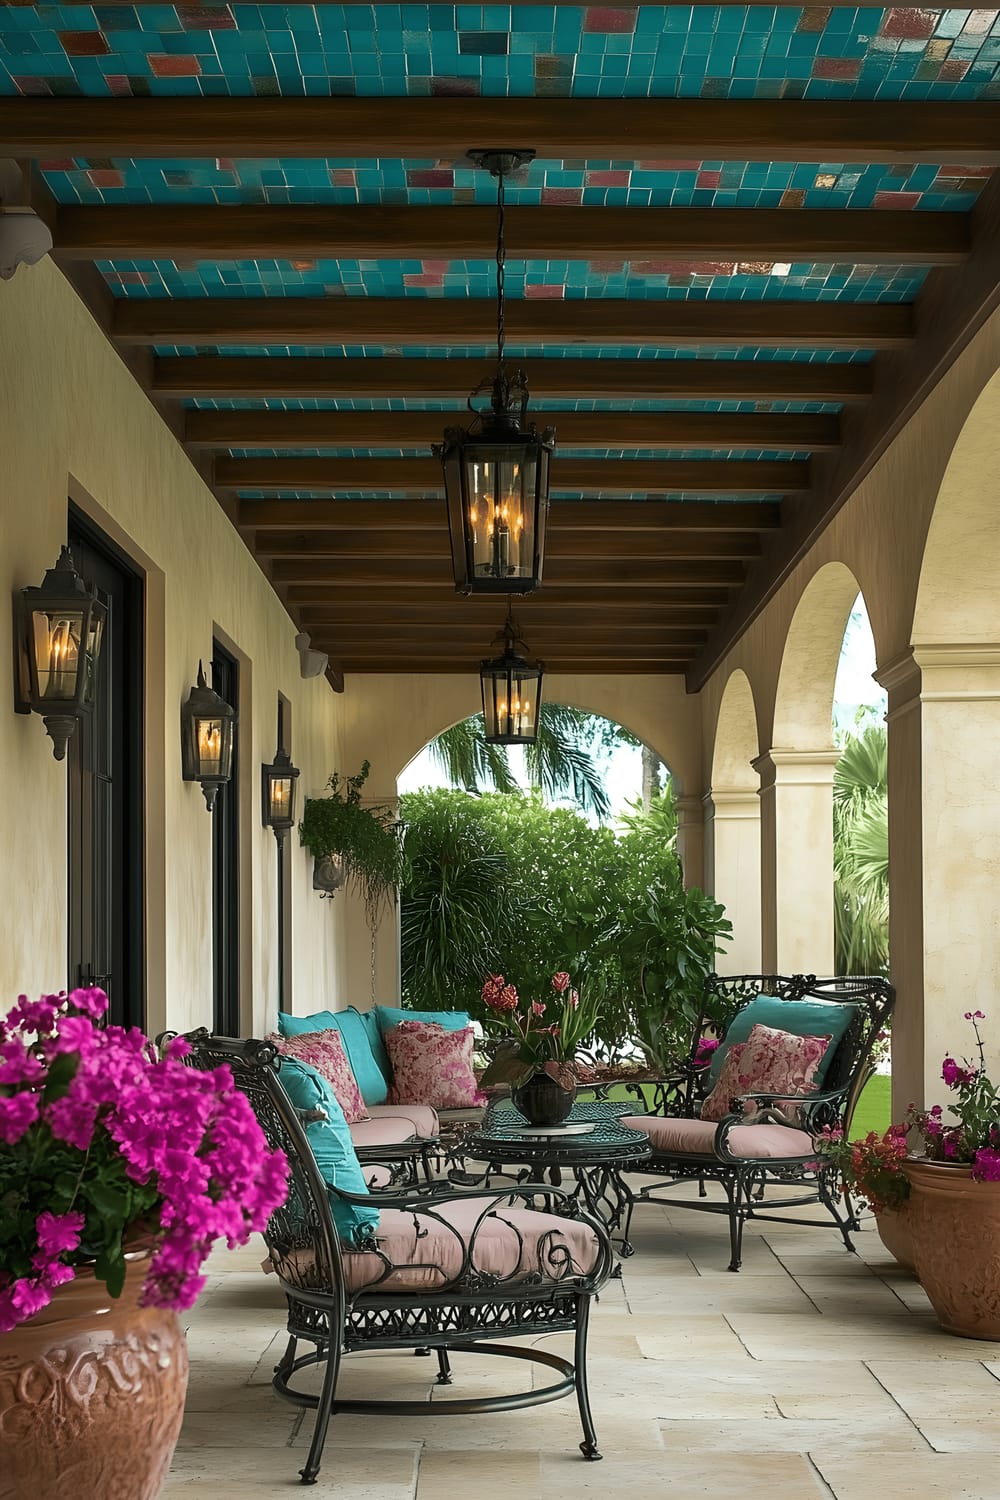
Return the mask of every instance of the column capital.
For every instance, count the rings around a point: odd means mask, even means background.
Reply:
[[[804,751],[772,748],[753,760],[751,764],[761,777],[761,791],[768,790],[779,783],[786,785],[831,785],[835,768],[840,758],[841,751],[835,748],[810,751]]]
[[[1000,644],[984,642],[930,645],[914,643],[913,657],[920,670],[921,678],[920,697],[922,702],[950,702],[994,700],[1000,698]]]
[[[702,798],[707,817],[720,821],[745,819],[758,821],[760,816],[759,794],[757,789],[738,789],[713,788]]]
[[[683,796],[676,799],[675,804],[679,826],[695,823],[701,823],[703,816],[703,798],[696,796]]]

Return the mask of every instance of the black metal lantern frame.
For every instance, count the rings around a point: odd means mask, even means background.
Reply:
[[[181,709],[181,747],[183,780],[200,782],[209,812],[213,810],[218,789],[231,779],[234,730],[238,717],[235,709],[207,685],[202,663],[199,663],[198,680]]]
[[[498,179],[498,229],[496,259],[497,315],[497,365],[494,374],[484,379],[469,396],[468,407],[474,415],[469,427],[449,427],[433,451],[442,463],[456,588],[461,593],[527,594],[541,583],[554,428],[538,434],[534,424],[525,422],[529,388],[523,371],[508,369],[505,359],[504,299],[504,177],[534,157],[534,150],[513,150],[470,150],[468,156]],[[489,395],[489,407],[476,407],[476,397]]]
[[[15,620],[17,651],[17,677],[14,703],[18,712],[39,712],[52,741],[54,758],[61,761],[65,757],[67,743],[81,717],[92,710],[96,688],[98,663],[107,616],[106,606],[76,571],[69,548],[63,545],[57,564],[47,571],[41,586],[24,588],[15,597]]]
[[[262,765],[262,820],[265,827],[271,828],[280,847],[283,843],[286,835],[295,824],[295,808],[296,784],[301,772],[292,763],[288,754],[283,748],[279,748],[272,763]]]
[[[486,743],[502,745],[530,745],[536,741],[541,710],[543,669],[541,664],[522,655],[515,649],[518,645],[527,649],[509,614],[501,637],[504,649],[501,656],[481,662],[480,674]]]

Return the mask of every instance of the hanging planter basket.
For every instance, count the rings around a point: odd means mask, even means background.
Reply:
[[[346,883],[346,871],[343,857],[337,853],[320,857],[314,859],[312,888],[325,896],[333,897]]]

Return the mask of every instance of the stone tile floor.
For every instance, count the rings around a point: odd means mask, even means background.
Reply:
[[[1000,1500],[1000,1345],[963,1340],[940,1331],[918,1284],[891,1261],[870,1224],[856,1237],[858,1255],[847,1255],[837,1235],[822,1228],[749,1225],[743,1270],[731,1275],[724,1219],[647,1205],[635,1213],[635,1255],[602,1293],[590,1327],[591,1398],[604,1461],[589,1465],[578,1455],[579,1430],[575,1399],[498,1415],[431,1418],[333,1417],[319,1483],[308,1493],[345,1500],[491,1500],[496,1493],[560,1500],[617,1493],[631,1500],[739,1495],[741,1500]],[[268,1383],[283,1342],[283,1301],[273,1281],[259,1273],[260,1244],[212,1257],[206,1291],[189,1317],[191,1375],[185,1422],[164,1496],[243,1500],[296,1485],[313,1419],[278,1399]],[[434,1361],[403,1355],[370,1355],[348,1359],[341,1394],[395,1392],[434,1403]],[[529,1367],[512,1361],[456,1356],[455,1386],[480,1391],[516,1390]]]

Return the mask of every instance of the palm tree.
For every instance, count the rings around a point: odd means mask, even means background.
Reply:
[[[870,724],[845,738],[834,776],[835,935],[838,973],[886,973],[888,965],[888,907],[887,748],[885,724]]]
[[[603,739],[604,719],[569,706],[542,704],[536,743],[525,748],[525,765],[531,784],[553,799],[569,795],[583,811],[592,811],[602,822],[610,817],[611,807],[600,768],[591,749],[595,741]],[[473,793],[488,789],[509,793],[519,789],[503,746],[487,745],[483,718],[480,713],[450,728],[430,743],[431,755],[453,784]]]

